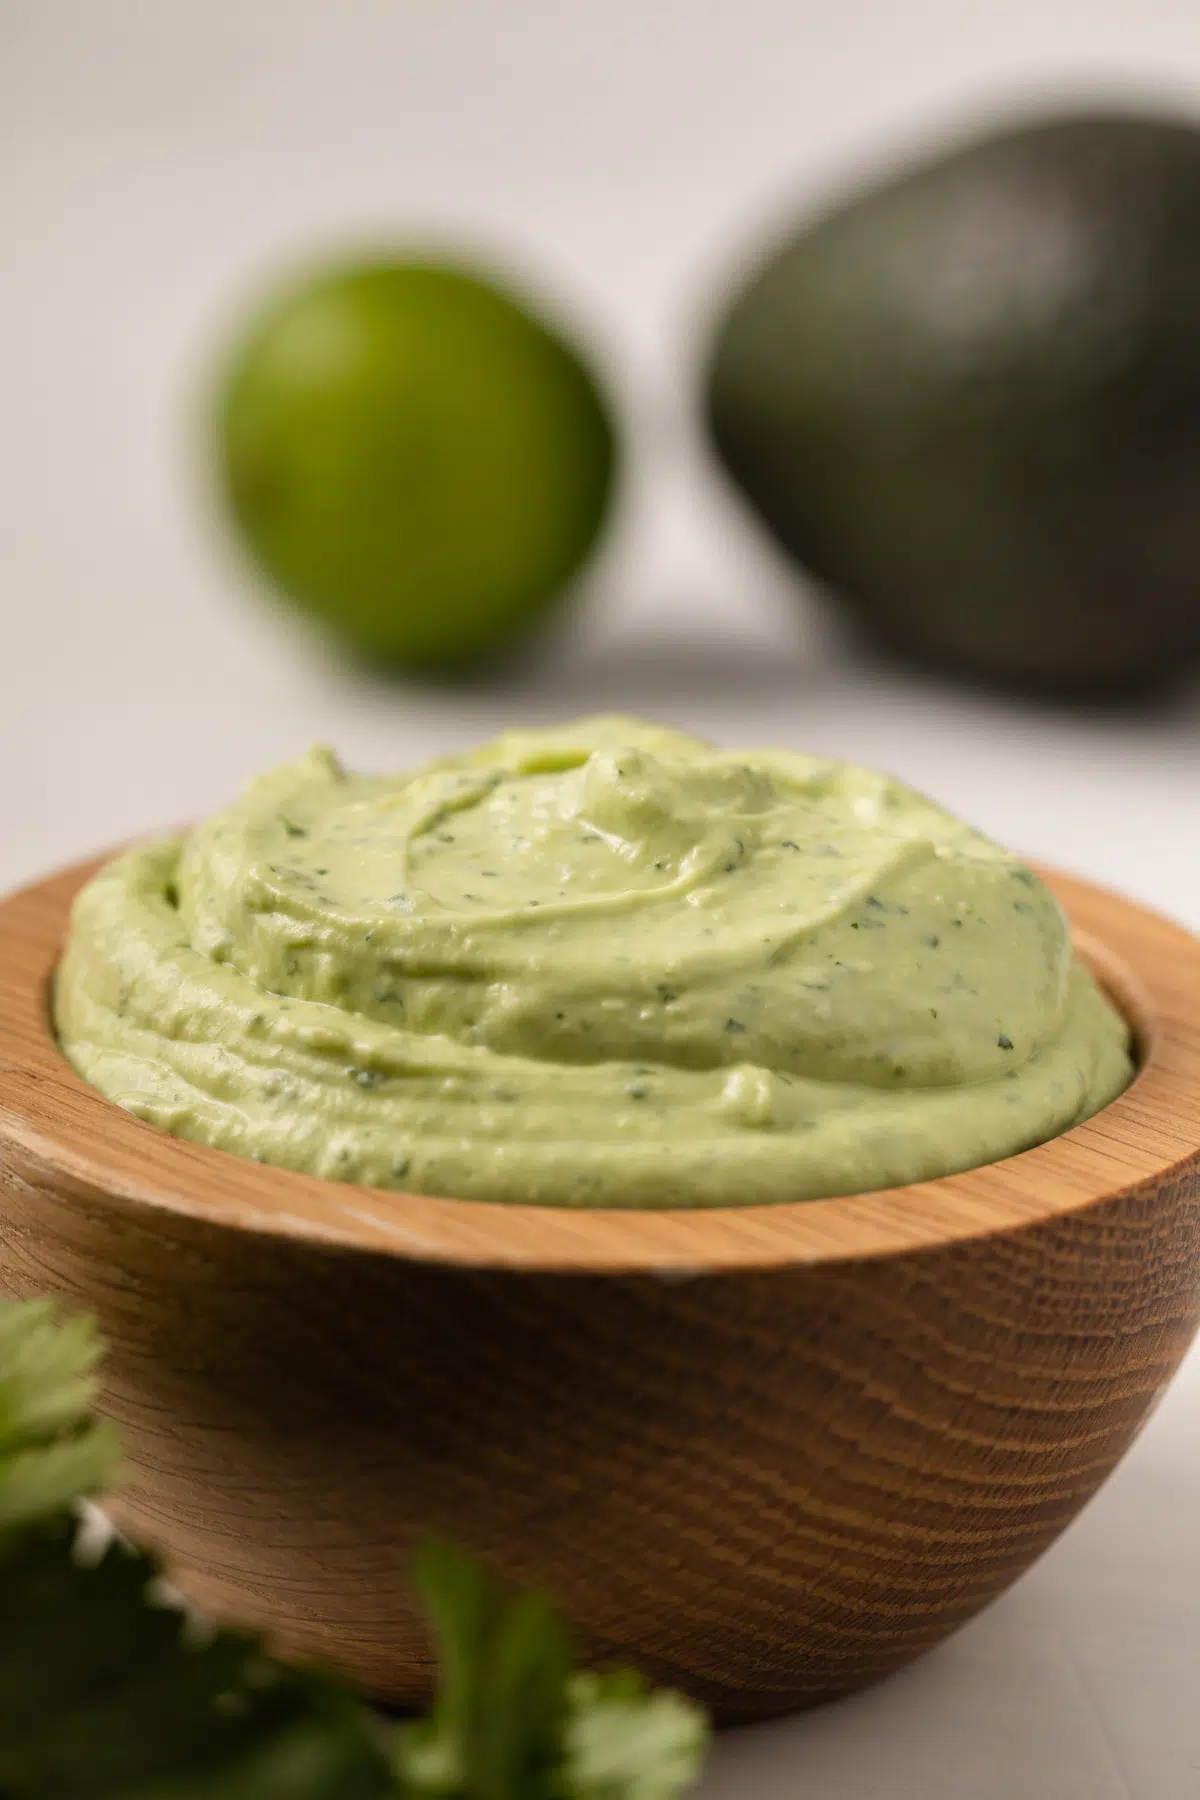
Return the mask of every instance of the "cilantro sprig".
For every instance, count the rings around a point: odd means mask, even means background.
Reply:
[[[416,1583],[433,1623],[441,1661],[441,1688],[432,1716],[400,1728],[393,1755],[403,1790],[427,1800],[676,1800],[699,1776],[707,1735],[702,1713],[678,1693],[652,1690],[637,1671],[573,1672],[565,1627],[547,1599],[538,1593],[506,1594],[473,1559],[451,1545],[431,1542],[417,1554]]]
[[[120,1461],[115,1434],[90,1412],[100,1345],[88,1320],[60,1317],[49,1303],[0,1303],[0,1800],[443,1800],[677,1800],[699,1775],[708,1730],[701,1712],[677,1693],[651,1690],[637,1672],[574,1672],[564,1623],[544,1595],[508,1592],[464,1552],[444,1543],[427,1543],[415,1558],[415,1579],[437,1640],[441,1673],[439,1696],[429,1717],[388,1728],[337,1680],[273,1662],[250,1634],[199,1628],[163,1595],[161,1566],[151,1556],[116,1541],[91,1554],[79,1530],[78,1502],[112,1484]]]
[[[92,1321],[79,1315],[59,1322],[49,1302],[11,1303],[0,1303],[0,1553],[15,1529],[46,1520],[112,1481],[118,1465],[118,1446],[111,1428],[94,1420],[89,1410],[95,1389],[94,1371],[101,1352]]]

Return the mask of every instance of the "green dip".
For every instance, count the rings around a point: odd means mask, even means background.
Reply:
[[[102,870],[77,897],[54,1006],[63,1050],[82,1076],[123,1108],[176,1134],[274,1165],[372,1185],[474,1199],[564,1206],[677,1207],[793,1201],[925,1180],[1001,1158],[1055,1136],[1110,1102],[1132,1077],[1127,1026],[1073,954],[1059,904],[1024,864],[922,796],[884,775],[799,752],[721,750],[690,736],[623,717],[596,717],[554,730],[516,732],[400,776],[353,776],[324,748],[267,775],[190,836],[135,849]]]

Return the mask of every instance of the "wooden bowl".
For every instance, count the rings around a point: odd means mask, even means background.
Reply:
[[[768,1715],[864,1686],[935,1644],[1004,1590],[1070,1522],[1130,1445],[1190,1343],[1200,1309],[1200,942],[1161,918],[1081,883],[1052,876],[1091,962],[1138,1030],[1142,1069],[1133,1087],[1096,1119],[1045,1146],[951,1179],[825,1202],[688,1212],[569,1212],[394,1195],[277,1171],[177,1140],[130,1117],[84,1085],[60,1057],[47,1024],[47,989],[83,866],[51,878],[0,905],[0,1285],[12,1295],[52,1294],[96,1312],[110,1344],[103,1402],[129,1449],[117,1519],[168,1554],[182,1588],[215,1613],[265,1628],[279,1647],[340,1664],[380,1697],[416,1703],[430,1691],[429,1648],[406,1583],[412,1540],[430,1529],[459,1539],[516,1582],[546,1585],[563,1603],[587,1655],[627,1659],[703,1698],[726,1720]]]

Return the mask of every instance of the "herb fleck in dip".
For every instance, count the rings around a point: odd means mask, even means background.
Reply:
[[[397,777],[352,776],[324,749],[267,775],[189,837],[132,850],[104,870],[79,894],[54,1002],[62,1046],[79,1073],[115,1102],[174,1133],[276,1165],[374,1185],[501,1202],[649,1208],[791,1201],[927,1179],[997,1159],[1052,1137],[1107,1104],[1131,1078],[1128,1030],[1073,953],[1055,898],[1021,862],[923,797],[881,774],[795,752],[718,750],[688,735],[608,716],[548,731],[511,732],[476,750]]]

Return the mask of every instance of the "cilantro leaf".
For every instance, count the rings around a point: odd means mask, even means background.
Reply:
[[[440,1694],[430,1719],[399,1729],[394,1758],[403,1787],[415,1795],[467,1797],[471,1800],[526,1800],[549,1793],[559,1756],[565,1719],[569,1658],[565,1629],[548,1601],[534,1592],[510,1596],[472,1559],[453,1546],[435,1541],[423,1545],[414,1559],[414,1581],[432,1622],[440,1660]]]
[[[89,1559],[81,1551],[76,1501],[108,1484],[117,1468],[116,1437],[90,1415],[99,1345],[92,1323],[83,1317],[60,1319],[51,1304],[2,1302],[0,1306],[0,1800],[288,1800],[372,1800],[395,1792],[373,1718],[334,1683],[271,1664],[251,1637],[223,1631],[202,1636],[162,1595],[157,1562],[116,1542]]]
[[[565,1730],[563,1788],[570,1800],[674,1800],[694,1785],[701,1771],[709,1733],[705,1716],[696,1705],[672,1690],[652,1690],[636,1670],[622,1670],[611,1673],[580,1673],[573,1676],[568,1688],[568,1716]]]
[[[224,1631],[199,1639],[193,1626],[155,1592],[160,1573],[154,1560],[114,1542],[91,1564],[78,1560],[74,1521],[67,1517],[23,1534],[0,1560],[0,1791],[5,1800],[227,1800],[239,1795],[267,1800],[373,1800],[392,1791],[372,1723],[361,1709],[332,1684],[270,1664],[251,1638]]]
[[[115,1434],[89,1415],[99,1348],[92,1322],[84,1316],[60,1320],[49,1302],[0,1302],[0,1537],[28,1523],[53,1515],[111,1480],[119,1458]]]
[[[399,1729],[393,1759],[404,1790],[416,1800],[676,1800],[698,1777],[708,1734],[702,1711],[673,1691],[652,1691],[637,1671],[571,1675],[566,1629],[547,1599],[534,1593],[508,1594],[461,1551],[437,1542],[424,1545],[415,1564],[416,1582],[434,1625],[441,1665],[441,1695],[430,1719]]]

